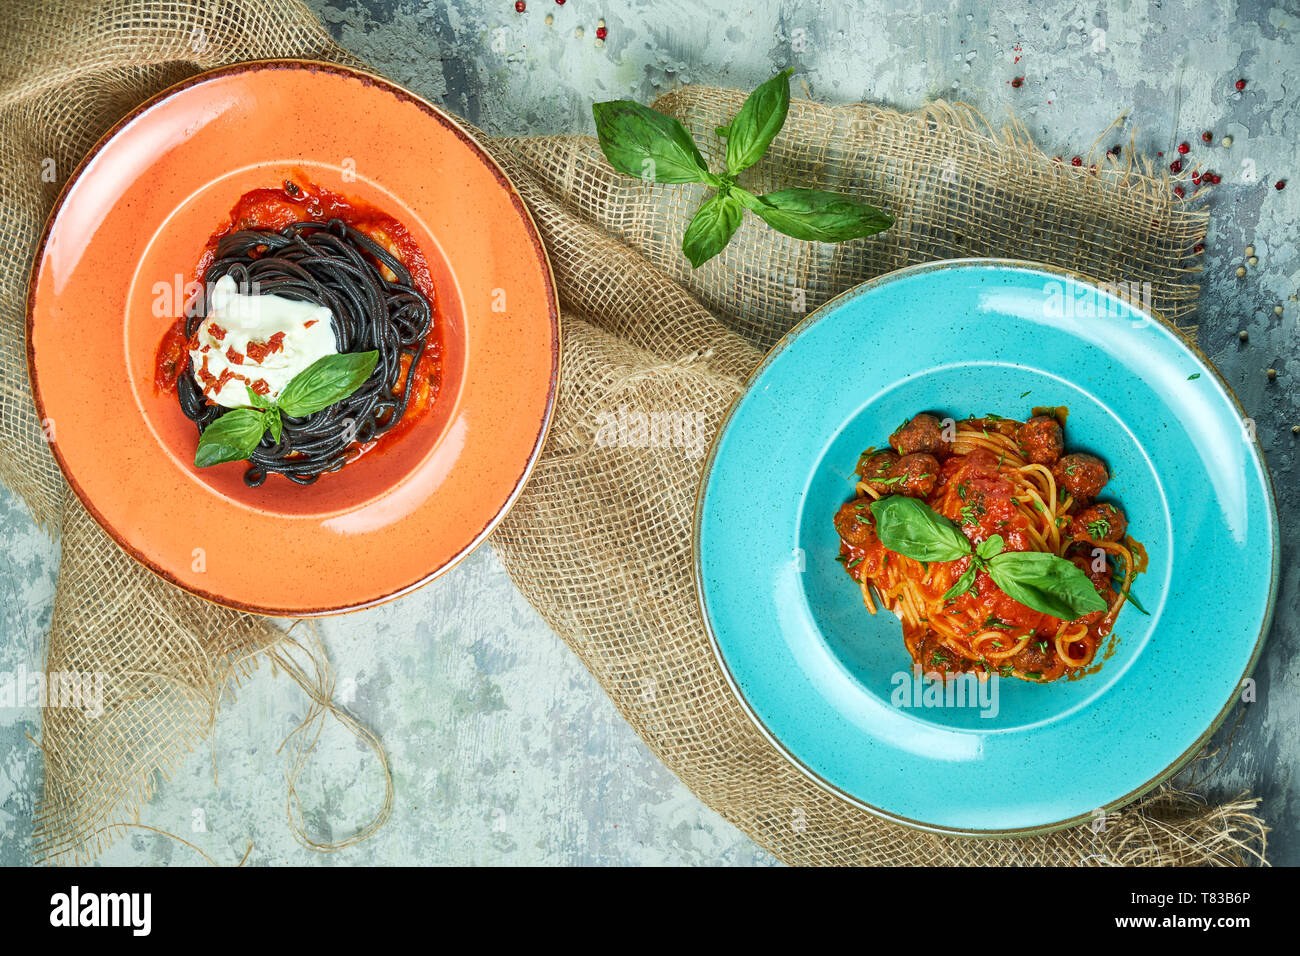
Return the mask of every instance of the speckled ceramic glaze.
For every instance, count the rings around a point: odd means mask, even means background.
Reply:
[[[302,61],[265,61],[222,68],[178,84],[137,109],[105,137],[73,176],[54,210],[35,261],[28,305],[28,356],[35,397],[65,476],[88,509],[121,546],[159,575],[203,597],[247,611],[311,616],[372,605],[409,591],[450,566],[485,537],[515,500],[539,451],[550,420],[558,377],[560,317],[545,251],[528,212],[502,171],[465,130],[440,110],[388,81],[343,67]],[[157,345],[179,312],[155,306],[161,294],[180,302],[204,246],[244,192],[278,185],[295,172],[328,189],[369,202],[402,222],[422,246],[433,280],[444,351],[442,387],[431,411],[406,433],[305,489],[275,474],[260,489],[243,486],[244,462],[194,468],[197,434],[172,395],[153,388]]]
[[[742,702],[763,731],[810,777],[868,810],[924,828],[979,834],[1021,833],[1076,822],[1134,797],[1178,768],[1219,724],[1253,665],[1269,622],[1277,583],[1277,521],[1269,477],[1236,400],[1209,363],[1156,318],[1065,273],[1015,262],[961,261],[910,268],[859,286],[814,313],[780,343],[759,367],[714,445],[696,513],[696,567],[701,599],[720,661]],[[1122,505],[1151,565],[1133,589],[1150,616],[1126,605],[1118,618],[1111,655],[1096,674],[1040,686],[1008,679],[976,706],[941,706],[903,686],[910,667],[896,616],[869,613],[840,563],[832,515],[853,493],[853,469],[863,448],[883,445],[896,424],[919,411],[1026,418],[1033,406],[1068,406],[1067,448],[1101,455],[1114,475],[1103,496]]]

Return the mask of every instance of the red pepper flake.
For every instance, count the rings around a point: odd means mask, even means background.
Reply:
[[[208,356],[205,355],[199,368],[196,373],[198,377],[205,387],[204,392],[217,382],[217,378],[208,369]]]
[[[1071,164],[1076,167],[1082,167],[1082,159],[1078,156],[1074,156],[1071,161]]]
[[[233,349],[233,347],[229,347],[225,354],[226,359],[232,364],[241,365],[243,364],[244,358],[242,354]]]
[[[1024,81],[1024,76],[1016,76],[1011,81],[1011,86],[1014,88],[1019,88],[1023,85]]]
[[[304,328],[309,328],[316,324],[320,320],[313,320],[315,319],[304,322]]]
[[[1278,180],[1275,184],[1275,189],[1279,191],[1284,189],[1286,185],[1286,180]]]
[[[1201,134],[1201,138],[1204,143],[1208,144],[1212,143],[1214,137],[1212,131],[1207,130]]]
[[[227,383],[237,378],[242,378],[241,376],[237,376],[228,368],[223,370],[220,376],[215,379],[215,383],[212,387],[213,393],[219,393]]]
[[[1186,142],[1183,142],[1178,145],[1177,150],[1179,153],[1185,155],[1189,153],[1190,149],[1190,145]]]
[[[1244,78],[1237,80],[1235,84],[1236,90],[1241,91],[1246,88],[1247,82]]]
[[[596,39],[604,40],[607,36],[608,32],[606,26],[598,26],[595,32]]]
[[[218,341],[222,341],[228,332],[214,322],[210,322],[209,325],[209,332],[212,338]]]
[[[251,390],[258,395],[264,396],[270,393],[270,385],[265,379],[259,378],[250,385]]]

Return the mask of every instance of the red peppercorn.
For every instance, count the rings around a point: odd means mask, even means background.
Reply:
[[[1194,254],[1199,254],[1203,253],[1204,249],[1204,245],[1200,243],[1194,244],[1193,250]]]
[[[1240,91],[1244,90],[1248,82],[1243,78],[1236,81],[1235,86],[1236,90]]]
[[[1206,131],[1201,134],[1202,141],[1208,144],[1212,143],[1213,139],[1213,133],[1210,131]]]
[[[1182,168],[1182,160],[1174,160],[1169,167],[1170,171],[1174,173],[1179,173]]]
[[[1183,142],[1178,145],[1177,150],[1180,154],[1186,155],[1190,150],[1190,146],[1187,142]]]
[[[514,7],[517,13],[524,13],[526,9],[526,5],[525,0],[516,0]]]
[[[1173,190],[1174,195],[1181,199],[1185,196],[1184,189],[1180,186],[1175,186]]]
[[[1024,81],[1024,76],[1018,76],[1011,79],[1011,84],[1013,88],[1019,88],[1023,85]]]
[[[607,35],[607,27],[601,26],[596,28],[595,34],[597,39],[604,40]]]
[[[1191,177],[1192,184],[1199,186],[1202,181],[1202,175],[1198,172],[1194,172]]]
[[[1218,173],[1208,172],[1204,176],[1204,178],[1208,183],[1218,185],[1221,181],[1221,177]]]
[[[1286,180],[1278,180],[1275,184],[1275,189],[1280,191],[1284,189],[1286,184]]]
[[[1072,165],[1076,167],[1082,166],[1082,159],[1078,156],[1074,156],[1071,161]]]
[[[565,0],[556,0],[557,5],[561,5],[562,6],[567,1]]]

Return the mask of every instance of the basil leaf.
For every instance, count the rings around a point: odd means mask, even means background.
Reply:
[[[787,68],[763,83],[750,94],[728,128],[726,159],[728,172],[734,175],[758,161],[786,122],[789,106],[789,79],[794,69]]]
[[[876,521],[877,534],[885,548],[919,561],[953,561],[971,554],[971,543],[955,524],[919,500],[899,495],[894,495],[872,502],[871,509]]]
[[[968,569],[958,580],[942,597],[942,601],[948,601],[965,593],[973,587],[976,579],[977,569],[973,563]]]
[[[989,572],[995,584],[1010,597],[1027,607],[1066,621],[1072,621],[1092,612],[1105,610],[1107,605],[1085,573],[1068,560],[1043,552],[1003,552],[989,562]]]
[[[592,104],[600,146],[610,164],[619,171],[631,176],[663,183],[707,182],[710,178],[705,162],[689,133],[678,120],[629,99]]]
[[[720,193],[712,196],[701,205],[685,231],[682,248],[693,268],[697,268],[706,261],[719,253],[725,247],[740,224],[743,216],[743,208],[735,198]]]
[[[278,403],[280,409],[286,415],[301,417],[323,409],[349,396],[368,379],[377,362],[378,351],[326,355],[293,377],[281,393]]]
[[[274,442],[278,445],[281,439],[283,421],[279,409],[267,409],[265,413],[268,429]]]
[[[726,126],[721,126],[715,127],[715,134],[721,138],[727,138],[730,134],[730,125]]]
[[[266,412],[249,408],[236,408],[228,411],[207,427],[201,434],[195,456],[195,467],[206,467],[222,463],[247,459],[257,446],[266,429]]]
[[[264,396],[258,394],[252,390],[252,388],[246,385],[246,392],[249,398],[250,407],[267,410],[276,408],[276,401],[268,395]]]
[[[815,189],[793,188],[757,196],[740,189],[732,190],[738,199],[777,231],[798,239],[811,241],[836,242],[875,234],[893,225],[893,218],[875,207],[835,193]]]
[[[976,547],[975,551],[977,556],[986,561],[1003,552],[1005,545],[1004,540],[1001,535],[994,534]]]

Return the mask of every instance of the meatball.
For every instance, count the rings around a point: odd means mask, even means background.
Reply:
[[[1022,674],[1031,679],[1042,680],[1052,680],[1061,675],[1063,667],[1056,655],[1052,639],[1034,635],[1026,646],[1006,661]]]
[[[1018,428],[1017,441],[1024,450],[1028,461],[1032,463],[1051,465],[1059,459],[1063,450],[1063,434],[1061,426],[1053,416],[1035,415]]]
[[[890,485],[882,483],[882,479],[887,478],[891,469],[899,459],[898,453],[887,449],[864,452],[858,463],[857,472],[865,483],[879,494],[888,494],[892,493]]]
[[[843,505],[834,517],[834,526],[843,541],[851,547],[863,548],[874,544],[877,539],[873,518],[869,509],[871,502],[868,498],[858,498]]]
[[[1110,479],[1105,463],[1094,456],[1081,453],[1073,453],[1060,458],[1051,469],[1058,487],[1063,488],[1076,499],[1090,499],[1096,496]]]
[[[945,444],[943,439],[940,420],[932,414],[921,413],[906,422],[891,435],[889,441],[901,456],[905,456],[917,453],[935,454],[941,451]]]
[[[920,453],[903,455],[890,470],[888,479],[899,479],[890,483],[889,487],[892,492],[910,497],[925,499],[932,494],[938,482],[940,468],[938,460],[932,454]]]
[[[1094,541],[1119,542],[1123,537],[1127,528],[1126,517],[1120,509],[1111,504],[1099,504],[1085,509],[1075,516],[1069,527],[1069,534],[1076,539]]]
[[[943,644],[937,636],[928,632],[912,649],[913,662],[927,675],[941,675],[971,671],[977,668],[983,669],[983,665],[957,654]]]

